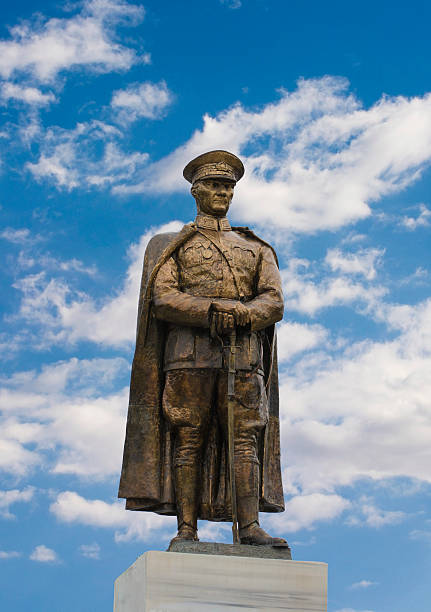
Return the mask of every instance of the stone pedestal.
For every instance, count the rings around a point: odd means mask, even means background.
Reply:
[[[293,612],[327,612],[327,565],[322,563],[236,556],[150,551],[140,557],[115,581],[114,612],[191,612],[252,610],[263,612],[286,610]]]

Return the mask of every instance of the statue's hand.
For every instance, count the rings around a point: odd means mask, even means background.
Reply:
[[[233,315],[228,313],[224,312],[213,311],[211,315],[211,321],[210,325],[211,335],[214,337],[220,336],[219,337],[230,334],[233,330],[235,326],[235,320]]]
[[[212,308],[213,312],[222,314],[226,314],[231,315],[234,319],[234,323],[238,326],[247,326],[250,322],[250,314],[248,308],[242,302],[235,300],[217,300],[212,303]],[[233,327],[232,328],[228,331],[232,331]]]

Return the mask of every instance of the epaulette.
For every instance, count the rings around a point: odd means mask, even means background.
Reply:
[[[278,267],[279,265],[277,255],[274,249],[271,244],[270,244],[258,236],[247,226],[234,226],[233,225],[232,230],[244,234],[249,237],[258,241],[262,244],[270,248],[272,251],[274,255],[277,265]]]

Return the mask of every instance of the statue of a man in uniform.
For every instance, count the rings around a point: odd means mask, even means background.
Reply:
[[[244,173],[243,164],[234,154],[218,150],[200,155],[185,167],[183,175],[192,185],[191,192],[196,201],[198,217],[177,233],[160,234],[153,237],[146,250],[139,303],[136,350],[132,370],[128,419],[119,497],[126,498],[126,508],[178,516],[178,532],[174,540],[197,540],[197,518],[215,521],[237,521],[241,544],[287,546],[285,539],[272,537],[259,526],[259,511],[280,512],[284,510],[281,480],[276,347],[274,325],[283,315],[283,297],[276,256],[271,246],[246,227],[231,227],[227,215],[236,183]]]

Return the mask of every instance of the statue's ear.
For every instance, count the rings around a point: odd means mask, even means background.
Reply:
[[[198,183],[194,183],[191,188],[191,193],[195,200],[197,201],[197,198],[199,194],[199,188]]]

